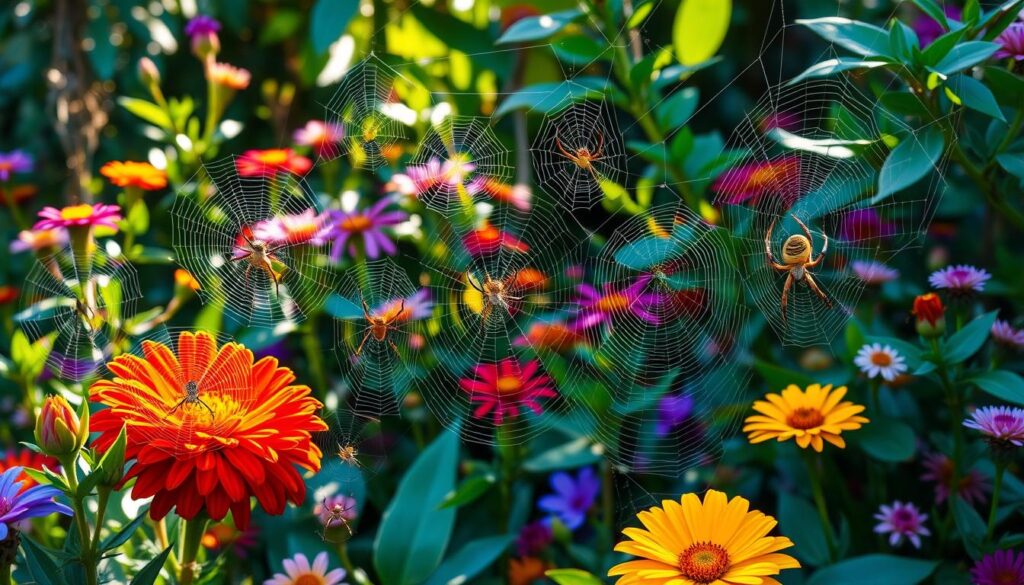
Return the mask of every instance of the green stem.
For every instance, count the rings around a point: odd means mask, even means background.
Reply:
[[[77,453],[70,456],[62,458],[60,462],[64,471],[65,479],[68,483],[74,516],[74,522],[78,530],[81,549],[81,560],[84,569],[87,585],[98,585],[98,564],[95,560],[88,521],[82,497],[78,493],[78,484],[76,463]]]
[[[348,577],[354,581],[358,585],[373,585],[364,571],[357,569],[350,559],[347,550],[347,543],[343,541],[338,543],[337,551],[342,565],[346,572]]]
[[[92,540],[92,550],[94,558],[98,558],[99,554],[101,531],[111,491],[110,487],[98,487],[98,506],[94,530]]]
[[[820,475],[818,468],[818,460],[806,451],[803,451],[804,458],[810,480],[812,494],[822,525],[829,554],[829,558],[833,563],[837,558],[837,550],[835,542],[835,533],[829,516]]]
[[[996,467],[993,485],[993,489],[990,510],[988,518],[986,534],[986,542],[991,542],[993,537],[995,528],[998,508],[1001,491],[1003,477],[1006,467],[1005,463],[997,462]]]
[[[13,220],[20,230],[26,230],[30,227],[17,204],[13,190],[13,187],[10,182],[4,182],[3,187],[2,185],[6,205],[7,205]]]
[[[7,563],[2,563],[0,566],[0,585],[12,585],[12,576],[11,565]]]
[[[200,548],[202,537],[210,520],[204,516],[199,516],[191,520],[182,520],[185,526],[183,543],[181,569],[179,585],[191,585],[199,574],[199,565],[196,559]]]

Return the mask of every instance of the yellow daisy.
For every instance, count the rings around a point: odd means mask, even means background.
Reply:
[[[694,493],[684,494],[679,501],[665,500],[661,505],[639,513],[638,518],[646,529],[628,527],[622,531],[629,539],[616,545],[614,550],[641,557],[612,567],[607,575],[619,577],[616,585],[780,585],[771,575],[778,575],[782,569],[800,567],[797,560],[778,551],[794,546],[788,538],[767,536],[777,523],[775,519],[755,510],[750,512],[748,500],[737,496],[729,501],[723,492],[708,490],[703,501]]]
[[[793,438],[801,448],[813,447],[815,451],[822,452],[825,440],[840,448],[845,448],[845,442],[840,435],[843,431],[855,430],[870,421],[859,415],[866,407],[848,401],[841,402],[847,391],[846,386],[833,389],[831,385],[811,384],[805,391],[791,384],[779,394],[768,393],[765,400],[754,401],[753,409],[761,414],[749,416],[745,421],[744,432],[748,433],[750,443],[760,443],[774,438],[781,442]]]

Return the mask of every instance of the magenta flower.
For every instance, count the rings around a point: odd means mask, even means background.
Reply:
[[[470,162],[461,162],[449,160],[442,163],[437,157],[433,157],[424,164],[412,165],[407,166],[405,174],[395,174],[392,178],[391,184],[393,188],[403,195],[420,196],[431,192],[436,189],[453,189],[463,182],[467,176],[475,170],[476,166]]]
[[[198,15],[190,20],[186,25],[184,31],[190,38],[194,38],[198,36],[214,34],[218,33],[222,27],[220,23],[212,17],[205,15]]]
[[[928,47],[933,41],[946,32],[942,25],[927,15],[922,13],[913,21],[912,26],[918,37],[922,47]],[[945,16],[949,19],[959,21],[962,17],[962,12],[960,8],[950,3],[945,3],[944,8]]]
[[[346,522],[351,522],[355,520],[358,514],[357,507],[357,503],[354,498],[341,494],[336,495],[325,498],[322,502],[316,505],[314,512],[320,520],[321,525],[325,528],[334,528],[343,527]]]
[[[968,419],[963,422],[964,426],[981,432],[991,440],[1002,443],[1010,443],[1018,447],[1024,445],[1024,409],[1004,406],[987,406],[975,410]]]
[[[953,474],[953,462],[949,457],[941,453],[932,453],[925,456],[923,464],[926,472],[920,476],[922,480],[935,482],[935,502],[940,505],[949,497]],[[977,469],[971,469],[964,474],[960,478],[957,494],[970,504],[975,505],[983,503],[991,489],[984,476]]]
[[[722,196],[725,203],[735,205],[747,203],[758,204],[764,196],[771,195],[779,197],[788,207],[798,199],[800,192],[800,180],[801,166],[798,157],[786,156],[773,161],[748,163],[727,170],[713,183],[712,190]]]
[[[998,320],[994,322],[990,332],[993,338],[996,342],[1014,349],[1019,350],[1024,349],[1024,330],[1014,329],[1008,321]]]
[[[899,277],[899,271],[889,267],[882,263],[877,261],[862,261],[858,260],[851,263],[852,270],[857,277],[866,284],[873,285],[878,285],[895,280]]]
[[[308,209],[299,214],[283,215],[259,222],[253,229],[253,233],[257,239],[273,246],[287,245],[306,244],[317,246],[323,245],[328,239],[333,226],[327,214],[318,214],[312,209]]]
[[[897,500],[891,506],[881,505],[874,518],[880,521],[873,530],[879,534],[889,534],[889,544],[894,547],[898,546],[904,538],[908,539],[916,549],[920,549],[921,543],[920,536],[930,536],[930,531],[923,525],[929,516],[920,512],[913,503],[905,504]]]
[[[1024,23],[1020,22],[1014,22],[1007,28],[994,41],[1001,45],[1001,49],[995,53],[995,57],[1000,58],[1011,58],[1017,61],[1024,61]]]
[[[298,145],[312,147],[321,158],[332,158],[338,154],[338,146],[344,138],[344,129],[342,125],[335,123],[327,123],[316,120],[311,120],[303,127],[294,131],[293,139]]]
[[[0,181],[8,181],[11,175],[31,172],[34,165],[34,161],[32,157],[19,149],[5,153],[0,153]]]
[[[615,316],[630,314],[652,325],[658,325],[662,322],[659,317],[651,312],[652,308],[664,301],[664,295],[644,292],[652,277],[648,276],[641,276],[632,285],[617,291],[612,284],[604,284],[601,291],[588,284],[577,285],[576,290],[580,297],[578,301],[580,312],[578,317],[570,327],[576,330],[587,329],[610,322]]]
[[[971,569],[972,581],[973,585],[1024,585],[1024,551],[1016,552],[1009,550],[999,550],[995,552],[985,556]]]
[[[896,225],[883,219],[873,208],[855,210],[845,213],[842,218],[839,230],[840,237],[845,240],[855,242],[878,239],[893,236],[896,232]]]
[[[470,401],[480,403],[473,413],[476,418],[493,416],[494,425],[501,425],[506,417],[515,418],[520,414],[521,408],[526,407],[537,415],[542,413],[541,399],[558,397],[552,381],[546,374],[539,373],[540,363],[535,360],[528,361],[525,365],[521,365],[518,358],[505,358],[496,364],[478,364],[472,368],[473,377],[460,379],[460,388],[470,395]]]
[[[120,207],[116,205],[107,205],[99,203],[94,205],[82,204],[70,206],[59,209],[48,206],[43,208],[38,214],[41,219],[33,226],[33,230],[48,230],[62,228],[93,226],[102,226],[117,230],[117,222],[121,221]]]
[[[550,484],[555,493],[544,496],[538,502],[539,508],[555,516],[570,530],[574,530],[580,527],[584,522],[588,512],[595,502],[600,489],[600,481],[592,468],[588,467],[580,470],[576,478],[565,472],[557,472],[550,477]]]
[[[433,311],[433,305],[429,289],[423,288],[405,298],[389,300],[374,310],[372,314],[390,319],[398,313],[404,303],[404,309],[401,315],[397,315],[396,323],[425,319],[431,316]]]
[[[384,228],[400,224],[407,219],[408,215],[400,211],[386,211],[387,207],[394,202],[389,198],[384,198],[366,210],[349,212],[338,210],[329,211],[333,228],[328,237],[334,240],[330,259],[335,262],[339,262],[347,243],[349,255],[355,257],[357,252],[354,240],[361,237],[366,256],[370,259],[376,259],[383,254],[392,255],[398,252],[395,243],[384,233]]]
[[[940,289],[948,289],[951,293],[966,294],[983,291],[985,283],[992,278],[986,270],[967,265],[957,265],[944,268],[932,273],[929,277],[929,283],[934,287]]]
[[[534,556],[539,554],[544,551],[553,540],[553,534],[550,526],[546,523],[542,521],[535,521],[524,526],[521,530],[516,541],[516,548],[517,552],[520,557]]]

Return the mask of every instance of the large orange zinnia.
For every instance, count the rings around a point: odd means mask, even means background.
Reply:
[[[311,433],[328,429],[317,414],[323,405],[311,396],[309,386],[291,384],[296,376],[271,356],[254,363],[253,353],[237,342],[220,345],[207,333],[180,333],[175,351],[166,344],[150,341],[142,342],[142,356],[123,354],[107,365],[114,378],[93,383],[89,400],[110,406],[91,417],[91,430],[101,433],[94,445],[103,451],[113,443],[123,424],[127,429],[127,458],[136,460],[123,481],[136,480],[132,493],[134,499],[153,497],[150,512],[153,519],[161,519],[175,506],[180,517],[190,520],[203,510],[214,520],[222,519],[230,508],[237,526],[244,531],[249,523],[250,499],[253,495],[269,514],[282,514],[287,500],[299,506],[305,498],[305,484],[296,466],[313,471],[319,470],[322,452],[311,439]]]

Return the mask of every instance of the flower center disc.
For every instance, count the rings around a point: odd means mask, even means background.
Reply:
[[[82,204],[78,205],[65,207],[61,211],[61,215],[62,219],[69,220],[85,219],[90,217],[93,213],[93,206],[89,204]]]
[[[789,426],[796,429],[804,430],[821,426],[824,422],[824,417],[818,409],[810,408],[797,408],[792,411],[786,420]]]
[[[886,367],[891,365],[892,359],[890,355],[886,353],[882,352],[876,352],[871,355],[871,360],[874,365],[882,367]]]
[[[723,576],[729,568],[729,556],[727,550],[721,545],[706,542],[702,543],[695,543],[680,554],[678,559],[679,569],[686,578],[697,583],[704,584],[712,583]]]
[[[604,312],[617,312],[627,310],[629,306],[629,300],[626,295],[619,293],[612,293],[601,298],[597,305],[600,310]]]
[[[512,394],[518,392],[521,388],[520,380],[516,377],[512,376],[504,376],[506,377],[501,377],[497,380],[496,385],[498,392],[503,395]]]
[[[343,229],[352,232],[361,232],[368,229],[373,225],[370,219],[361,215],[354,215],[342,221],[341,225]]]
[[[292,581],[292,585],[325,585],[325,580],[316,575],[307,573],[300,575]]]

